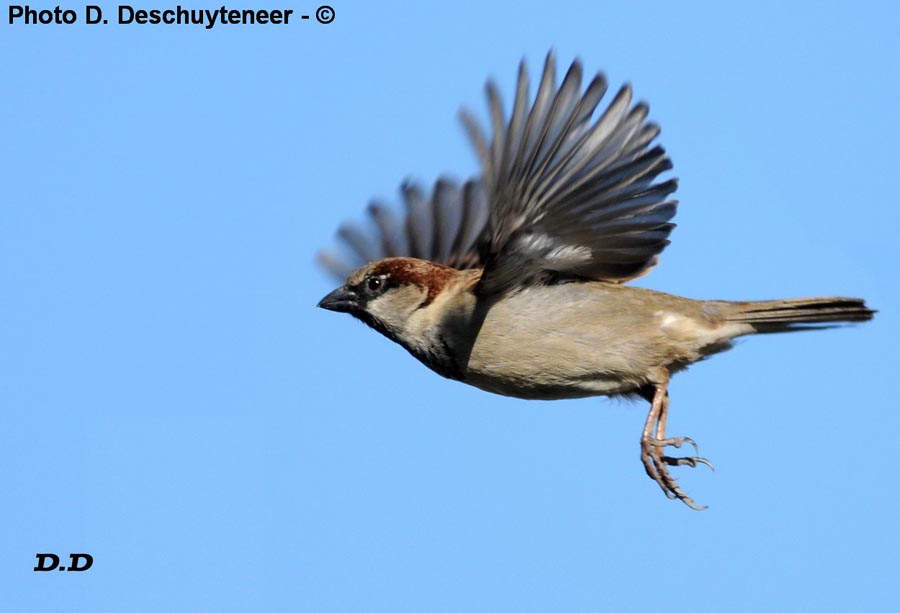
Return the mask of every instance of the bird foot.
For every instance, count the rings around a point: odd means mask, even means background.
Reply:
[[[703,464],[714,470],[712,463],[707,459],[699,456],[677,457],[670,457],[663,453],[664,448],[668,446],[679,448],[686,443],[691,444],[697,452],[697,445],[692,439],[685,437],[658,439],[648,437],[641,440],[641,459],[647,473],[661,488],[666,496],[671,499],[678,499],[694,510],[703,510],[708,507],[696,504],[692,498],[683,490],[668,470],[668,466],[686,466],[695,467],[699,464]]]

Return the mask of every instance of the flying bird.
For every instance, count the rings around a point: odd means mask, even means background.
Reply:
[[[481,174],[461,184],[446,178],[439,179],[429,193],[412,183],[400,187],[407,211],[401,217],[377,201],[367,208],[373,230],[346,223],[337,232],[346,250],[320,252],[319,261],[345,283],[319,301],[319,308],[349,313],[397,343],[438,374],[495,393],[519,398],[548,400],[598,396],[630,395],[645,399],[650,405],[639,443],[645,473],[670,497],[702,510],[671,475],[670,467],[713,465],[701,456],[668,456],[667,449],[695,443],[689,437],[667,435],[670,376],[689,365],[729,348],[734,337],[869,320],[875,313],[859,298],[826,297],[755,301],[694,300],[625,284],[650,272],[674,229],[676,178],[660,178],[673,167],[664,149],[654,142],[661,129],[648,119],[648,105],[633,102],[631,86],[623,85],[598,113],[609,84],[603,74],[597,74],[582,87],[583,67],[576,59],[557,86],[554,53],[549,53],[533,98],[529,91],[529,75],[524,59],[520,65],[511,113],[507,116],[496,83],[487,81],[490,135],[464,110],[460,116],[480,159]]]

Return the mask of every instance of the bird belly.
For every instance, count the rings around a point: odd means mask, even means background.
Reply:
[[[530,399],[559,399],[621,394],[633,392],[647,384],[653,368],[641,361],[642,351],[622,347],[619,343],[605,344],[590,334],[567,338],[567,334],[558,332],[529,337],[520,337],[517,342],[498,346],[476,341],[464,377],[465,382],[486,390],[505,395]]]
[[[530,316],[531,308],[520,314],[514,303],[498,305],[489,312],[471,349],[462,380],[482,389],[504,395],[530,399],[558,399],[623,394],[636,391],[651,382],[662,358],[651,336],[634,331],[628,323],[605,320],[596,303],[589,308],[579,303],[564,305],[562,309],[544,311],[541,317]]]
[[[496,303],[487,311],[463,369],[463,380],[482,389],[509,396],[538,399],[555,399],[632,393],[663,379],[665,370],[674,371],[705,357],[701,347],[736,334],[725,334],[703,319],[694,301],[647,290],[598,283],[573,284],[530,289]]]

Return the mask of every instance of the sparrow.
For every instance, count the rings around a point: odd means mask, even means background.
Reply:
[[[400,218],[381,202],[370,203],[371,232],[346,223],[337,231],[346,252],[321,251],[318,261],[345,282],[318,302],[320,308],[351,314],[401,346],[436,373],[494,393],[524,399],[549,400],[621,395],[645,399],[650,406],[640,439],[640,457],[647,474],[667,496],[703,510],[679,485],[669,468],[713,464],[699,456],[670,457],[666,449],[696,444],[689,437],[667,435],[670,377],[691,364],[730,348],[735,337],[870,320],[875,313],[860,298],[826,297],[754,301],[695,300],[625,284],[650,272],[668,243],[678,202],[670,197],[678,187],[676,178],[660,178],[673,167],[664,149],[654,142],[661,129],[648,119],[648,104],[632,102],[632,87],[624,84],[598,114],[609,84],[600,72],[582,89],[583,67],[577,58],[557,86],[553,51],[548,54],[533,100],[525,60],[520,63],[511,114],[507,116],[495,82],[485,84],[492,134],[486,135],[472,115],[463,109],[460,117],[479,157],[482,174],[461,184],[445,177],[437,180],[430,194],[411,182],[401,185],[406,215]]]

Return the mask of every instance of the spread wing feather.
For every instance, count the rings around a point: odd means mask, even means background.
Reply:
[[[481,160],[484,182],[490,204],[490,216],[484,242],[485,273],[479,290],[486,293],[502,291],[546,277],[546,272],[622,283],[646,273],[656,262],[657,255],[667,246],[677,202],[666,198],[678,187],[675,179],[655,183],[658,176],[673,166],[661,147],[648,148],[660,129],[647,121],[648,107],[644,103],[632,104],[631,87],[623,86],[596,121],[590,121],[608,87],[604,75],[596,75],[581,93],[582,67],[576,60],[557,87],[553,53],[548,56],[534,100],[529,107],[528,74],[524,62],[520,65],[514,105],[508,121],[496,86],[489,82],[486,88],[493,136],[490,142],[471,115],[463,111],[462,119]]]
[[[345,223],[338,229],[338,237],[344,248],[338,251],[324,250],[318,254],[319,262],[331,273],[343,280],[356,268],[368,262],[387,257],[417,257],[462,269],[482,266],[477,246],[488,219],[488,206],[484,190],[478,181],[470,181],[460,186],[450,179],[440,179],[435,184],[430,194],[425,194],[417,184],[406,183],[400,188],[406,211],[402,219],[382,203],[372,201],[367,210],[371,221],[369,229],[355,224]]]
[[[479,291],[491,294],[559,275],[623,282],[645,274],[657,263],[657,257],[667,244],[678,202],[668,198],[677,187],[677,179],[656,180],[673,167],[662,146],[651,146],[660,128],[647,120],[649,109],[645,103],[633,104],[630,86],[621,87],[596,120],[592,120],[609,86],[603,74],[597,74],[582,91],[583,70],[579,61],[573,62],[557,87],[554,56],[549,53],[532,102],[526,63],[520,63],[512,111],[507,120],[498,87],[491,81],[485,85],[492,133],[489,140],[472,115],[464,111],[460,115],[480,160],[483,175],[462,185],[446,179],[438,180],[429,195],[413,183],[400,187],[406,211],[401,217],[377,201],[369,205],[370,231],[347,223],[337,231],[345,253],[321,252],[319,261],[336,276],[345,277],[353,268],[375,259],[396,255],[421,258],[461,268],[485,267]]]

